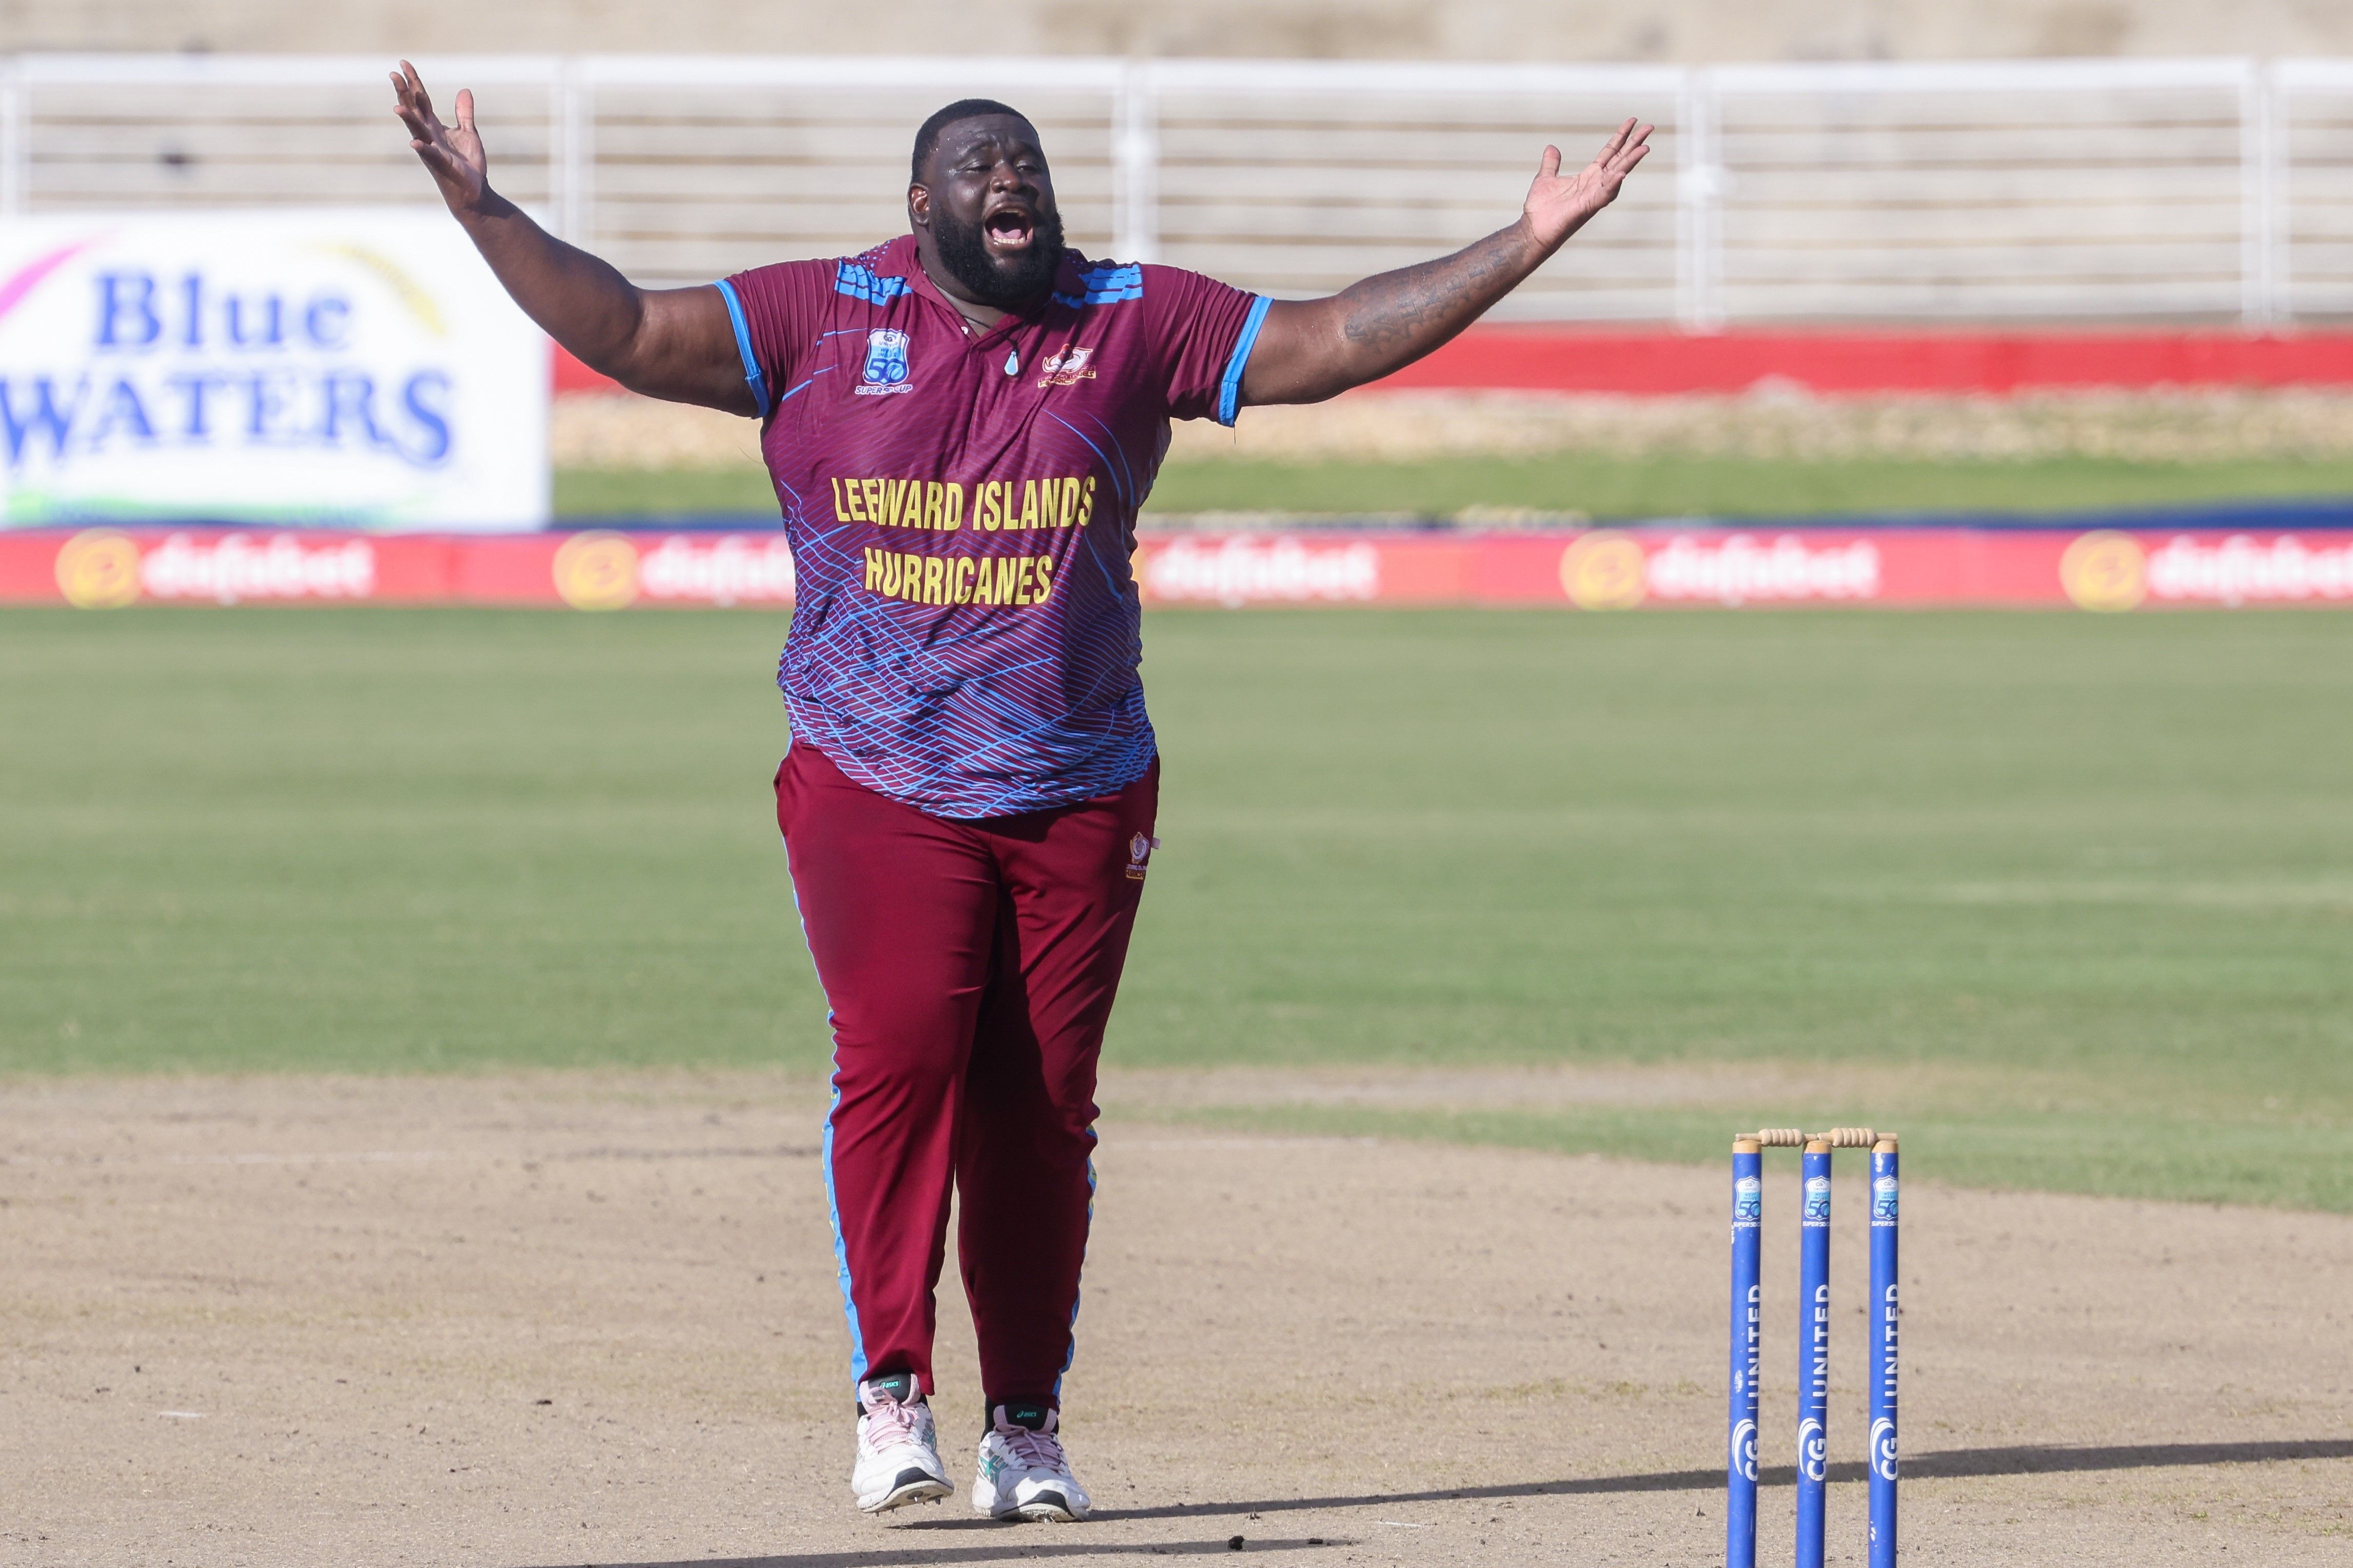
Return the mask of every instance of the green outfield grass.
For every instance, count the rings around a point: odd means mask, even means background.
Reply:
[[[1654,1108],[1366,1110],[1229,1104],[1187,1112],[1213,1121],[1713,1159],[1734,1121],[1854,1118],[1905,1126],[1913,1173],[2032,1186],[2353,1207],[2353,616],[2274,615],[1323,613],[1158,613],[1148,625],[1146,677],[1166,756],[1161,848],[1110,1049],[1120,1064],[1834,1063],[1850,1100],[1776,1107],[1699,1089]],[[786,735],[768,677],[785,621],[771,614],[136,610],[100,615],[9,610],[0,628],[0,1069],[397,1070],[501,1064],[823,1063],[822,1009],[797,929],[766,784]]]
[[[1516,461],[1469,458],[1393,464],[1350,462],[1293,464],[1240,460],[1171,464],[1161,472],[1149,504],[1159,513],[1273,510],[1451,513],[1472,505],[1579,511],[1600,519],[1978,510],[2049,512],[2220,500],[2353,494],[2353,462],[2244,461],[2156,464],[2085,458],[2027,461],[1809,461],[1667,455],[1620,458],[1567,455]],[[648,516],[775,511],[774,493],[763,469],[666,471],[566,469],[556,477],[556,510],[566,516]]]

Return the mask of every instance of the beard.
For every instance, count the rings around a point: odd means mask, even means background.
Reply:
[[[935,208],[932,216],[932,230],[941,265],[974,301],[997,309],[1009,309],[1029,300],[1051,284],[1064,252],[1063,229],[1058,215],[1041,215],[1036,221],[1029,247],[1003,262],[989,254],[980,225],[965,225],[949,214]]]

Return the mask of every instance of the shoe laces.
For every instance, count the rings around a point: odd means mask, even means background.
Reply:
[[[998,1436],[1026,1468],[1047,1468],[1060,1474],[1066,1470],[1066,1458],[1056,1436],[1008,1422],[999,1422],[995,1429]]]
[[[879,1450],[920,1440],[919,1405],[902,1402],[881,1394],[869,1405],[861,1421],[869,1446]]]

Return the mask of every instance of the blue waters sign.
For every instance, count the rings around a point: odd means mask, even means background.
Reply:
[[[456,226],[438,208],[25,216],[0,226],[0,525],[24,527],[89,521],[211,521],[373,529],[507,530],[543,527],[549,519],[546,340],[511,303]]]

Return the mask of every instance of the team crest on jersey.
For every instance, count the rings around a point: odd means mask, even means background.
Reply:
[[[1145,879],[1150,854],[1160,844],[1157,838],[1139,832],[1132,837],[1130,843],[1130,858],[1125,873],[1127,879],[1141,881]]]
[[[1041,388],[1072,385],[1079,381],[1095,378],[1095,371],[1090,367],[1092,351],[1091,346],[1071,345],[1056,353],[1049,354],[1039,364],[1046,374],[1036,384]]]
[[[854,390],[858,395],[881,395],[910,392],[909,333],[896,329],[875,329],[869,331],[860,384]]]

